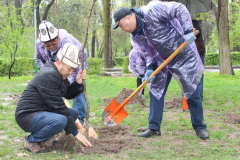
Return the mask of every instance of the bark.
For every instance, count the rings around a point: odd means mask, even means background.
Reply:
[[[103,17],[104,21],[104,51],[105,67],[108,68],[113,68],[112,59],[112,55],[111,50],[112,52],[111,45],[111,20],[110,15],[111,17],[110,8],[110,0],[104,0],[104,7],[103,5],[104,11],[104,19]]]
[[[234,75],[233,69],[232,66],[230,50],[229,38],[228,25],[228,0],[218,0],[218,14],[217,21],[219,26],[218,28],[219,54],[219,60],[220,74],[229,74]]]
[[[46,20],[47,18],[48,12],[51,7],[53,4],[55,0],[51,0],[51,1],[47,6],[44,12],[42,20]]]

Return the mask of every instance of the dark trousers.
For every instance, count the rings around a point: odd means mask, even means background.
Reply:
[[[142,78],[137,77],[137,87],[139,87],[142,83]],[[143,96],[144,94],[144,89],[143,87],[142,94]]]
[[[59,133],[66,127],[68,119],[63,115],[51,112],[44,112],[46,111],[39,113],[32,121],[29,126],[27,132],[31,132],[31,134],[28,138],[28,142],[33,143],[41,142],[46,140],[54,136],[54,135]],[[78,112],[77,110],[72,108],[68,108],[75,122],[78,116]]]
[[[172,73],[168,72],[166,84],[164,92],[162,96],[159,100],[150,93],[152,92],[149,92],[150,98],[150,105],[149,124],[149,129],[157,130],[160,128],[162,120],[164,105],[164,99],[167,89],[172,77]],[[193,94],[187,101],[191,116],[191,120],[192,124],[193,127],[196,132],[201,129],[206,129],[206,125],[204,122],[203,111],[202,102],[200,96],[200,87],[198,84],[197,88]]]

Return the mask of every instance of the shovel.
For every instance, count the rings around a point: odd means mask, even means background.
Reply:
[[[117,103],[116,99],[113,99],[111,103],[104,109],[102,116],[102,120],[104,125],[107,126],[115,126],[117,125],[124,119],[128,116],[128,114],[125,110],[124,107],[140,90],[150,81],[147,79],[128,97],[122,104]],[[154,76],[160,71],[176,56],[187,44],[186,40],[182,45],[175,50],[162,64],[149,76],[149,79]],[[194,35],[197,36],[199,32],[200,31],[194,29]]]
[[[79,130],[77,130],[83,134],[86,130],[83,126],[79,120],[78,118],[76,121],[75,120],[77,127],[78,125]],[[98,135],[97,134],[92,127],[89,127],[89,137],[93,137],[94,139],[98,139]],[[65,105],[69,108],[71,108],[70,104],[68,103],[67,99],[64,99],[64,101]]]

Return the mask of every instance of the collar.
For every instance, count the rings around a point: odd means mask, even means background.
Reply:
[[[137,7],[135,8],[131,8],[131,10],[135,13],[136,17],[137,29],[131,33],[133,36],[134,38],[137,34],[140,35],[144,36],[143,28],[142,15],[141,11],[141,7]]]

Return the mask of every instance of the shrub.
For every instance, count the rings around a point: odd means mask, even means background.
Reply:
[[[11,71],[11,76],[17,76],[28,75],[30,70],[33,70],[35,66],[35,62],[34,58],[17,57],[15,60],[15,62]],[[0,76],[8,76],[9,72],[9,70],[11,63],[9,59],[5,60],[4,58],[0,58]]]
[[[123,73],[130,73],[129,69],[128,71],[129,61],[129,57],[127,56],[128,57],[123,57],[123,71],[122,69]]]
[[[123,58],[125,57],[115,57],[116,65],[122,66],[123,64]]]
[[[101,70],[104,66],[104,59],[98,58],[88,58],[87,61],[88,66],[87,73],[87,74],[92,75],[96,74],[100,74]]]
[[[206,53],[205,62],[206,65],[219,65],[219,53]],[[231,57],[232,65],[236,65],[240,64],[240,52],[231,52]]]

